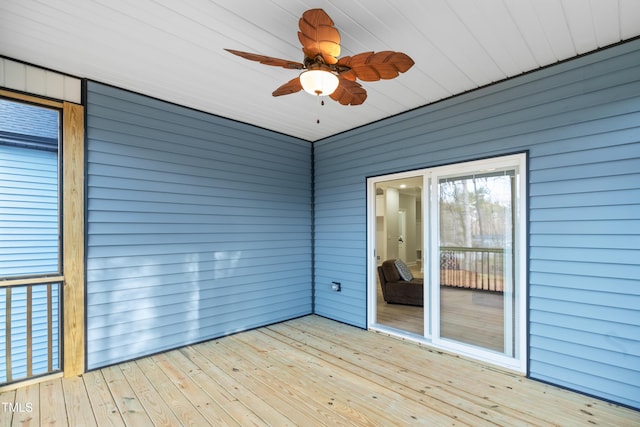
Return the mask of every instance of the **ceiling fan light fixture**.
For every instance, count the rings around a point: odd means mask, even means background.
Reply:
[[[332,94],[337,88],[339,84],[339,79],[335,74],[329,71],[317,69],[313,69],[311,70],[307,70],[300,74],[299,78],[303,89],[310,94],[320,96],[327,96]]]
[[[271,93],[275,97],[297,93],[303,90],[312,95],[321,96],[331,95],[331,99],[343,105],[360,105],[367,99],[367,91],[355,80],[372,81],[393,79],[410,69],[414,63],[410,57],[402,52],[384,51],[378,53],[370,51],[340,58],[340,35],[332,20],[323,9],[318,8],[305,11],[299,21],[298,39],[301,43],[304,56],[304,63],[252,53],[226,49],[230,53],[252,61],[267,65],[280,67],[290,70],[306,70]]]

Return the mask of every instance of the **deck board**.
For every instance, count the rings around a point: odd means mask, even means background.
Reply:
[[[171,380],[198,409],[211,425],[239,426],[242,421],[245,425],[260,426],[267,425],[241,402],[246,401],[255,401],[259,406],[262,402],[254,395],[246,393],[245,387],[232,379],[221,369],[205,360],[201,360],[193,348],[186,348],[179,351],[174,351],[154,356],[158,364]]]
[[[173,412],[181,425],[188,426],[204,426],[216,420],[208,420],[200,413],[194,405],[180,389],[187,388],[193,395],[197,395],[197,388],[176,386],[176,383],[172,382],[167,373],[168,369],[163,369],[163,366],[155,361],[154,358],[143,358],[136,362],[139,367],[144,374],[148,382],[155,387],[159,401]]]
[[[273,424],[271,420],[280,418],[280,423],[287,425],[316,425],[320,422],[315,412],[309,409],[309,402],[304,395],[299,395],[291,392],[291,390],[279,375],[272,375],[265,379],[265,375],[242,356],[242,352],[250,352],[261,351],[251,347],[244,347],[241,351],[230,349],[225,345],[225,341],[230,341],[232,337],[226,339],[208,343],[198,347],[199,352],[210,361],[226,370],[233,379],[247,387],[259,400],[268,395],[269,404],[261,415],[269,424]]]
[[[301,318],[89,372],[80,377],[55,379],[0,393],[0,400],[17,405],[32,402],[32,412],[0,411],[0,425],[109,426],[288,426],[473,425],[564,425],[579,426],[608,425],[625,426],[640,425],[640,412],[531,380],[496,368],[378,333],[363,330],[316,316]]]
[[[135,391],[131,388],[122,371],[120,366],[112,366],[102,369],[101,371],[112,395],[119,412],[127,426],[138,426],[142,427],[149,426],[153,426],[153,422],[136,396]]]
[[[180,425],[180,422],[171,409],[172,407],[163,400],[154,386],[145,375],[136,362],[128,362],[120,365],[123,375],[127,380],[131,388],[134,392],[142,407],[151,420],[153,425],[158,426],[169,426]],[[152,370],[157,369],[152,366]],[[150,377],[153,374],[149,373]]]
[[[62,386],[64,395],[64,400],[69,424],[75,426],[84,426],[88,427],[97,425],[90,403],[83,379],[80,377],[72,377],[62,382]]]
[[[413,363],[408,359],[403,357],[400,366],[386,356],[387,348],[374,348],[362,350],[357,343],[349,343],[349,347],[344,347],[340,341],[336,342],[336,338],[331,336],[331,331],[317,331],[312,334],[287,325],[278,325],[265,330],[265,334],[273,331],[303,343],[310,349],[316,349],[328,355],[334,354],[337,359],[334,363],[349,364],[348,370],[357,373],[360,377],[367,378],[401,397],[414,408],[426,405],[431,410],[423,412],[423,416],[433,425],[448,420],[455,419],[470,425],[481,425],[492,424],[473,414],[484,410],[486,403],[483,399],[477,398],[475,402],[460,398],[448,390],[444,385],[431,380],[421,373],[404,366]]]
[[[31,402],[34,406],[38,406],[40,420],[40,425],[44,425],[61,426],[70,425],[66,409],[62,382],[59,378],[53,380],[49,380],[38,385],[39,391],[39,402]],[[16,402],[23,405],[26,402]],[[16,397],[19,397],[17,392]]]
[[[27,402],[36,402],[39,398],[38,396],[39,390],[37,385],[29,385],[16,391],[15,398],[15,402],[19,402],[22,406],[15,415],[12,423],[6,424],[0,424],[1,425],[26,427],[38,425],[40,417],[38,405],[32,405],[27,406]]]
[[[125,425],[113,397],[101,371],[86,372],[82,377],[85,385],[88,398],[97,424],[101,426],[118,427],[124,427]]]
[[[318,414],[314,424],[329,425],[360,425],[401,424],[408,421],[397,415],[399,411],[388,411],[380,401],[372,402],[371,399],[383,394],[385,390],[367,382],[368,380],[338,366],[332,366],[320,357],[316,357],[305,352],[291,352],[289,345],[271,338],[260,331],[252,331],[251,333],[234,336],[230,343],[223,344],[234,351],[249,345],[260,349],[260,353],[243,355],[248,362],[255,367],[264,383],[271,383],[272,388],[284,388],[292,398],[306,397],[303,403],[307,408]],[[276,382],[270,371],[279,372]],[[308,376],[306,372],[314,372],[314,376]]]

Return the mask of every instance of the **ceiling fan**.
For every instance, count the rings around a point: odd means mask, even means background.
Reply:
[[[313,9],[305,11],[299,21],[298,38],[302,45],[304,57],[303,63],[229,49],[224,49],[231,53],[249,60],[256,61],[266,65],[283,67],[287,69],[304,70],[300,75],[281,86],[272,93],[273,97],[296,93],[303,89],[312,95],[327,96],[343,105],[360,105],[367,99],[367,92],[356,80],[360,80],[368,82],[394,78],[410,69],[415,62],[405,53],[389,51],[366,52],[355,55],[338,58],[340,54],[340,35],[332,20],[323,9]]]

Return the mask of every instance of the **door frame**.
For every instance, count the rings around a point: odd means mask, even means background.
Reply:
[[[527,311],[527,273],[528,269],[527,258],[527,208],[527,152],[484,159],[376,176],[367,178],[366,190],[367,194],[367,328],[425,344],[521,373],[526,374],[528,362]],[[514,357],[456,342],[439,338],[439,288],[428,284],[440,282],[439,261],[434,259],[438,254],[438,234],[437,211],[438,207],[437,176],[446,173],[463,173],[469,170],[476,171],[489,170],[494,168],[518,168],[515,192],[517,196],[513,204],[517,220],[514,228],[515,266],[516,317],[513,332],[517,339],[514,348]],[[418,176],[423,176],[423,224],[422,253],[424,269],[429,272],[425,277],[424,308],[424,335],[420,336],[388,327],[376,322],[377,300],[376,216],[376,183]]]

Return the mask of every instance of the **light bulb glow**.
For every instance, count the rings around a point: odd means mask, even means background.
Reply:
[[[333,93],[336,89],[338,87],[339,81],[338,77],[334,74],[328,71],[322,70],[307,70],[300,74],[300,82],[304,90],[312,95],[323,96],[327,96]]]

